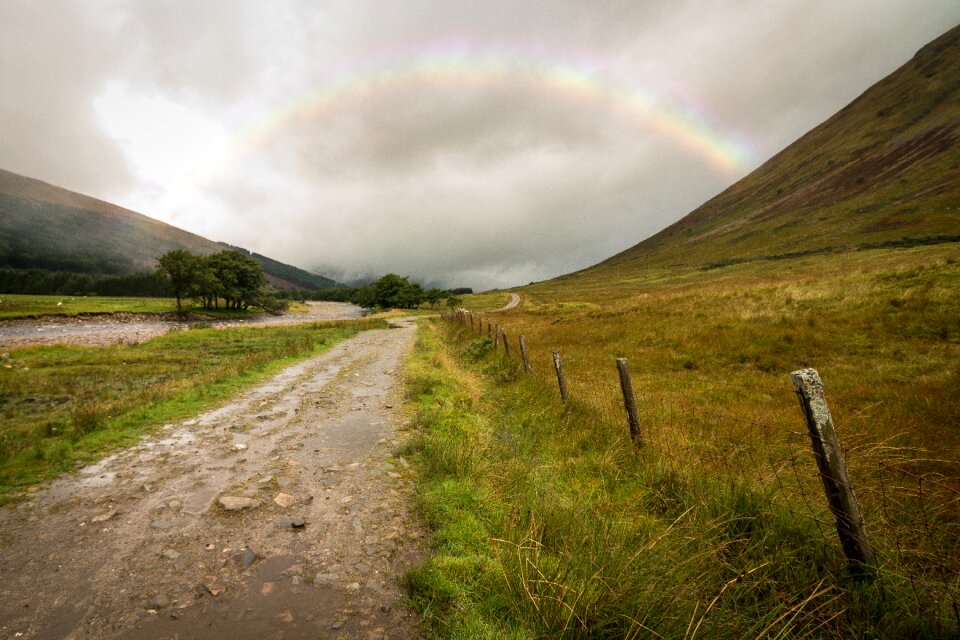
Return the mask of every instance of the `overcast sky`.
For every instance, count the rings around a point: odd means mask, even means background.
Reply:
[[[589,266],[650,236],[734,182],[908,60],[918,48],[960,22],[960,3],[955,0],[804,0],[547,2],[317,0],[0,0],[0,167],[110,201],[200,234],[342,279],[393,272],[440,285],[485,288],[523,284]]]

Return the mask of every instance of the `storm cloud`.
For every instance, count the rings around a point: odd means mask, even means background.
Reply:
[[[483,288],[523,284],[589,266],[654,234],[736,180],[910,58],[915,50],[960,21],[960,5],[932,0],[886,0],[874,2],[607,2],[312,2],[43,0],[0,0],[0,167],[117,203],[197,233],[344,279],[396,272],[428,283]]]

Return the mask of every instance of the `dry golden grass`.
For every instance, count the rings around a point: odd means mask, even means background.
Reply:
[[[895,637],[901,633],[952,633],[960,623],[956,609],[960,595],[960,300],[960,252],[955,243],[741,264],[714,270],[655,271],[618,276],[612,268],[519,289],[524,304],[495,317],[510,335],[512,365],[491,364],[488,344],[465,324],[446,323],[460,363],[442,357],[432,364],[440,371],[458,370],[462,385],[472,362],[485,372],[483,398],[479,401],[472,382],[468,405],[493,425],[501,459],[478,453],[482,466],[465,474],[527,512],[526,527],[541,517],[534,536],[507,526],[517,560],[511,564],[545,572],[510,582],[517,598],[539,607],[549,600],[561,608],[531,626],[555,632],[562,628],[563,608],[580,606],[566,597],[590,582],[544,571],[539,556],[572,558],[577,537],[598,523],[626,527],[616,540],[622,555],[632,537],[695,508],[685,526],[705,531],[691,534],[706,556],[658,559],[692,574],[702,569],[716,595],[724,590],[723,568],[731,561],[743,573],[770,561],[752,581],[788,591],[806,624],[836,638],[853,632]],[[872,542],[879,556],[878,583],[864,591],[850,586],[789,374],[807,366],[820,372]],[[643,459],[624,458],[629,443],[615,366],[617,356],[629,359],[645,442]],[[690,636],[709,612],[711,637],[717,634],[717,609],[709,597],[687,612]],[[571,400],[561,409],[552,364],[551,351],[561,351]],[[529,347],[533,376],[519,374],[517,339],[522,333]],[[669,580],[636,585],[652,593],[663,587],[700,597]],[[430,444],[424,455],[448,456],[446,441]],[[794,555],[818,564],[791,575]],[[620,560],[597,551],[591,562],[615,567]],[[730,627],[732,635],[760,632],[740,622]],[[791,628],[789,608],[776,633]],[[746,615],[727,604],[720,615]],[[439,503],[453,499],[440,491]]]

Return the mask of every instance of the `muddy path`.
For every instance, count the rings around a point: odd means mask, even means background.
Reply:
[[[162,335],[170,331],[188,328],[197,322],[182,322],[167,320],[148,314],[114,314],[70,317],[54,316],[0,321],[0,348],[12,348],[30,345],[73,344],[100,346],[122,342],[137,343]],[[263,314],[246,319],[215,320],[207,322],[213,327],[258,326],[274,326],[306,323],[319,321],[361,318],[365,310],[355,305],[335,302],[307,302],[308,310],[304,313],[290,313],[279,316]]]
[[[398,454],[400,393],[398,375],[403,356],[412,347],[413,323],[394,320],[391,329],[363,332],[322,355],[293,366],[214,411],[163,429],[161,433],[71,475],[62,476],[18,504],[0,508],[0,638],[417,638],[414,619],[400,604],[403,596],[396,577],[423,558],[423,532],[408,510],[413,487],[406,461]]]

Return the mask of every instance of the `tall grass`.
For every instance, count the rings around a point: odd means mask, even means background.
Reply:
[[[525,333],[533,358],[534,376],[526,376],[462,327],[425,330],[424,347],[434,355],[411,366],[410,380],[431,377],[435,388],[419,397],[421,432],[415,444],[426,473],[423,505],[442,542],[460,522],[470,522],[470,589],[463,588],[464,547],[438,543],[439,555],[411,577],[415,598],[440,636],[492,637],[509,632],[520,637],[942,637],[957,634],[958,557],[957,380],[960,331],[956,314],[960,268],[946,247],[874,252],[867,261],[844,256],[787,262],[774,271],[766,265],[739,265],[735,272],[678,273],[623,282],[554,283],[526,289],[524,307],[498,317],[513,337]],[[849,572],[834,535],[787,373],[810,364],[820,369],[880,560],[870,580]],[[649,446],[637,453],[628,439],[612,361],[617,355],[630,358]],[[572,401],[559,404],[549,356],[553,348],[563,352]],[[438,466],[429,460],[468,456],[469,462]],[[436,599],[436,584],[443,584],[448,597]],[[453,331],[446,346],[436,332]]]

